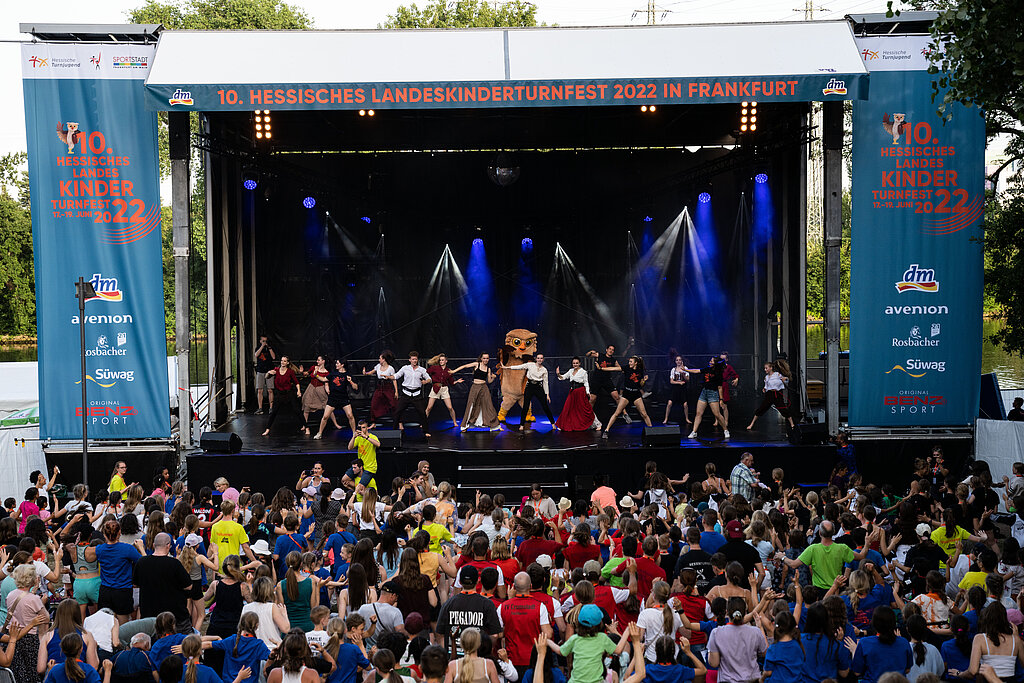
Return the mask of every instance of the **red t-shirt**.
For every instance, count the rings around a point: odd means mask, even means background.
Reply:
[[[646,599],[650,592],[654,581],[666,579],[666,573],[658,563],[645,556],[636,557],[637,573],[637,596],[642,602]],[[626,568],[626,564],[624,561],[613,570],[614,573],[621,576]]]
[[[600,546],[594,542],[583,545],[574,542],[566,546],[562,552],[565,559],[569,564],[570,569],[582,568],[585,562],[589,560],[600,560]]]
[[[494,564],[501,569],[504,581],[507,586],[511,586],[514,580],[515,574],[520,571],[520,565],[518,560],[515,557],[504,560],[495,560]]]
[[[516,557],[524,568],[535,562],[537,557],[541,555],[546,554],[552,557],[564,547],[564,545],[554,541],[550,541],[539,538],[530,538],[521,543],[516,553]]]
[[[690,594],[677,593],[672,596],[678,598],[682,606],[682,611],[691,622],[707,621],[706,611],[707,599],[703,596],[699,594],[688,595]],[[689,637],[691,644],[703,644],[707,642],[707,634],[701,631],[697,630],[691,632]]]
[[[541,631],[540,617],[541,603],[528,597],[515,596],[504,602],[500,608],[500,615],[503,626],[507,652],[510,660],[514,666],[525,666],[529,665],[534,642]],[[553,615],[548,614],[549,624]]]
[[[299,383],[295,372],[290,368],[283,371],[278,367],[277,372],[274,376],[274,384],[277,391],[287,392],[294,389]]]

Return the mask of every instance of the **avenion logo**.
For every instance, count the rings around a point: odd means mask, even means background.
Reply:
[[[117,278],[105,278],[99,273],[95,273],[90,280],[95,291],[95,295],[86,299],[86,301],[101,300],[111,302],[118,302],[123,300],[123,294],[119,287]]]
[[[939,283],[935,277],[935,270],[920,268],[918,264],[912,264],[903,274],[902,280],[895,283],[896,288],[899,293],[910,291],[919,291],[929,293],[934,293],[939,291]]]

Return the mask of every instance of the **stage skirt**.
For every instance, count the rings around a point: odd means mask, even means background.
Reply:
[[[465,425],[493,428],[499,426],[497,415],[490,393],[488,385],[483,383],[472,383],[467,398],[467,405],[464,420]]]
[[[328,394],[326,385],[315,386],[309,384],[303,394],[301,404],[303,413],[311,413],[323,410],[327,403]]]
[[[583,431],[592,429],[595,417],[584,386],[578,386],[570,391],[557,421],[557,427],[564,431]]]
[[[389,379],[385,380],[378,380],[378,385],[371,399],[371,414],[374,420],[391,416],[396,405],[396,400],[393,381]]]

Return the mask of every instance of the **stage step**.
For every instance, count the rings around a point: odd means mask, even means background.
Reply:
[[[458,465],[456,488],[460,491],[459,499],[464,500],[469,495],[474,495],[477,489],[482,489],[493,495],[499,492],[505,495],[507,504],[518,504],[522,497],[528,494],[533,484],[540,484],[547,494],[556,498],[570,494],[572,488],[570,466],[568,462],[549,462],[542,464],[511,467],[507,461],[503,462],[479,462]]]

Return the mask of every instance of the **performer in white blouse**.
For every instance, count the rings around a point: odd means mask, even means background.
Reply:
[[[550,399],[548,381],[548,370],[543,367],[544,356],[538,352],[534,359],[521,364],[504,366],[509,369],[527,369],[527,384],[524,392],[523,403],[524,410],[529,410],[533,399],[537,399],[540,403],[542,409],[552,426],[555,427],[555,420],[552,414],[549,403]],[[523,425],[521,424],[518,431],[523,431]]]
[[[378,379],[377,387],[371,399],[371,415],[372,419],[370,429],[375,428],[377,420],[391,417],[396,405],[396,386],[393,380],[395,375],[394,356],[390,350],[385,349],[380,355],[378,364],[371,369],[363,371],[363,375],[373,375]]]
[[[589,398],[590,390],[588,373],[581,366],[581,360],[578,356],[572,359],[572,367],[563,374],[556,368],[556,374],[560,379],[570,381],[571,388],[559,416],[556,427],[563,431],[583,431],[591,429],[600,429],[601,425],[594,414]]]
[[[755,412],[746,430],[752,430],[758,418],[764,414],[774,405],[780,414],[787,419],[791,430],[795,425],[789,408],[788,393],[787,388],[791,375],[788,363],[785,359],[779,359],[771,363],[765,362],[764,367],[765,376],[762,402]]]

